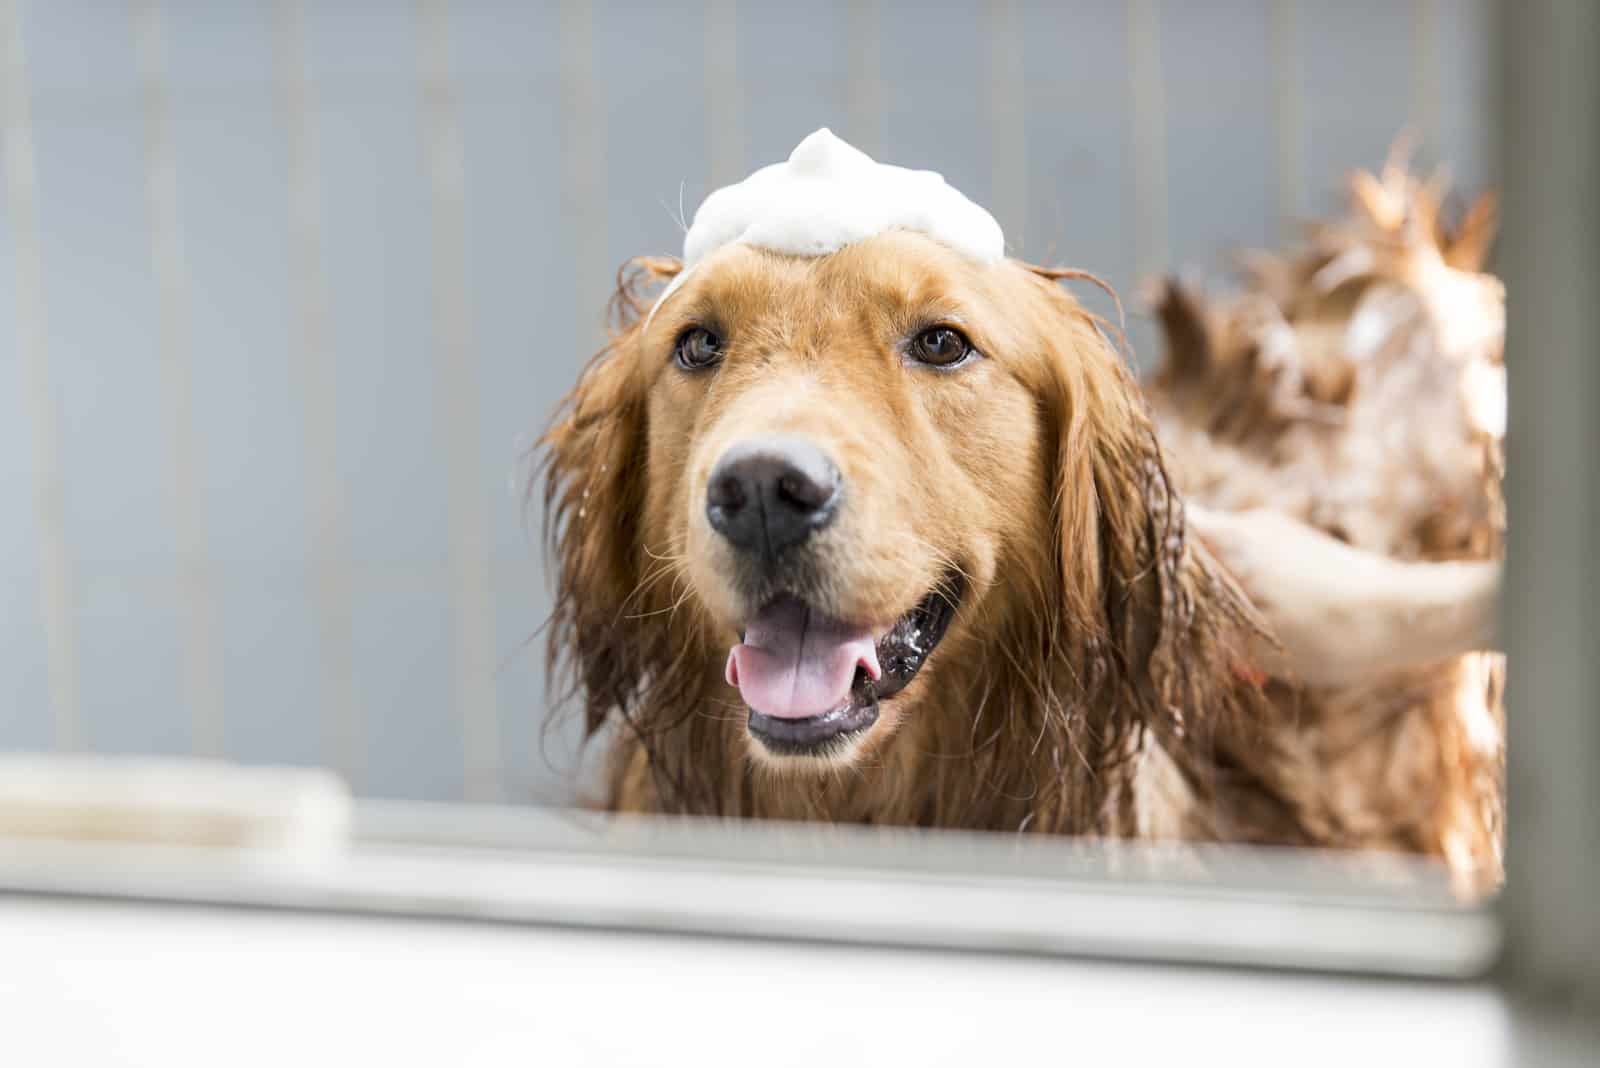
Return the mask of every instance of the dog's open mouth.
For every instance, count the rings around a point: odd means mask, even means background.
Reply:
[[[785,755],[818,755],[866,730],[877,720],[879,701],[898,693],[910,682],[946,633],[963,593],[963,584],[956,575],[943,580],[912,609],[881,633],[832,619],[795,596],[783,596],[765,605],[747,625],[741,642],[730,651],[726,671],[727,681],[739,689],[749,709],[749,729],[770,753]]]

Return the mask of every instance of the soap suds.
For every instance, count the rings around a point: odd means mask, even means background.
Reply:
[[[980,263],[993,264],[1004,258],[1004,234],[992,215],[946,183],[939,173],[879,164],[823,127],[803,140],[786,161],[761,168],[739,183],[716,190],[699,207],[684,240],[684,267],[655,303],[658,308],[702,260],[726,245],[739,244],[796,256],[819,257],[890,230],[908,230],[925,234]]]

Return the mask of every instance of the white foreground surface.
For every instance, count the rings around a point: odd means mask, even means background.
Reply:
[[[7,1065],[319,1065],[835,1065],[1096,1063],[1500,1065],[1513,1063],[1510,1015],[1492,991],[1470,986],[955,953],[585,932],[525,927],[0,897],[0,1036]]]

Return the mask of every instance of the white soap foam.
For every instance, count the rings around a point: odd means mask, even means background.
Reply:
[[[946,183],[939,173],[879,164],[823,127],[804,139],[786,161],[761,168],[741,182],[714,191],[699,207],[684,242],[684,267],[657,301],[658,308],[702,260],[726,245],[739,244],[797,256],[822,256],[889,230],[900,229],[922,233],[983,264],[997,263],[1004,258],[1004,234],[992,215]]]

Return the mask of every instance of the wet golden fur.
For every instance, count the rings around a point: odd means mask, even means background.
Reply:
[[[1227,504],[1226,473],[1172,454],[1173,447],[1248,452],[1255,469],[1270,470],[1282,428],[1350,398],[1344,385],[1309,388],[1265,388],[1253,369],[1228,373],[1249,432],[1221,425],[1197,383],[1221,365],[1177,357],[1151,387],[1162,427],[1102,326],[1057,284],[1063,275],[1013,261],[983,269],[917,234],[890,233],[820,259],[796,259],[734,246],[702,263],[646,325],[643,292],[677,272],[675,260],[638,259],[618,285],[613,340],[586,371],[543,441],[545,513],[559,577],[548,646],[553,667],[566,669],[588,733],[609,738],[608,806],[622,810],[1085,834],[1289,843],[1385,844],[1449,852],[1387,793],[1328,777],[1344,728],[1324,729],[1344,698],[1254,677],[1244,651],[1261,638],[1255,611],[1207,550],[1186,534],[1179,488]],[[801,432],[830,450],[850,486],[848,513],[813,549],[825,610],[837,618],[886,625],[955,568],[969,588],[947,638],[858,746],[827,765],[769,762],[747,737],[744,708],[721,674],[742,610],[701,507],[708,467],[726,444],[754,430]],[[957,322],[985,357],[956,373],[906,365],[897,346],[933,322]],[[690,376],[672,365],[673,340],[688,324],[712,322],[729,343],[723,366]],[[1432,707],[1444,682],[1381,688],[1373,708]],[[1212,343],[1199,305],[1167,325]],[[1248,417],[1254,393],[1291,398],[1288,410]],[[1418,804],[1449,807],[1430,785]],[[1321,735],[1302,730],[1307,699]]]

